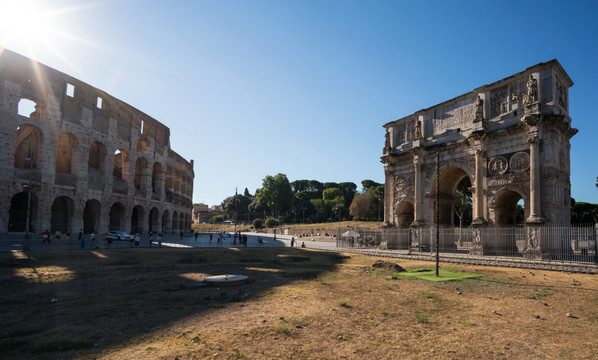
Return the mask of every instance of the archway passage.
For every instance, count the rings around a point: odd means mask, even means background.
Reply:
[[[174,231],[178,231],[179,227],[178,217],[178,213],[175,211],[174,213],[173,211],[172,224],[171,222],[172,230]]]
[[[162,217],[162,232],[166,232],[169,231],[170,227],[170,218],[169,211],[167,210],[165,210]]]
[[[98,227],[100,216],[101,205],[99,201],[95,200],[88,200],[85,205],[83,216],[83,229],[84,233],[90,233],[98,231]]]
[[[414,209],[413,205],[409,202],[404,202],[399,206],[398,211],[398,227],[403,228],[407,228],[413,223],[414,219]]]
[[[142,233],[143,231],[143,224],[144,212],[143,207],[142,207],[138,205],[133,208],[131,219],[131,233],[133,234],[138,233]]]
[[[113,204],[110,210],[109,217],[110,220],[109,225],[109,230],[121,230],[121,226],[124,225],[124,216],[125,210],[124,206],[120,203],[117,203]]]
[[[159,213],[158,209],[154,207],[154,208],[151,209],[149,216],[148,228],[149,232],[158,232],[159,230]]]
[[[69,221],[72,215],[73,207],[73,200],[65,196],[60,196],[54,200],[51,209],[51,227],[50,231],[53,232],[59,231],[65,234],[69,229],[70,223]]]
[[[9,213],[8,232],[24,232],[26,228],[27,207],[28,195],[28,191],[24,191],[12,196]],[[31,193],[30,216],[29,232],[34,232],[34,221],[37,217],[37,209],[38,199]]]
[[[439,225],[455,225],[456,211],[455,203],[459,196],[457,190],[467,188],[471,186],[471,182],[466,172],[458,167],[449,167],[440,171],[439,184],[439,207],[438,205],[439,221]],[[434,182],[432,185],[432,196],[430,209],[433,221],[435,222],[436,189],[436,181],[434,178]],[[469,193],[469,199],[471,199],[471,193]]]
[[[518,208],[518,203],[522,200],[522,196],[518,193],[514,191],[510,190],[506,190],[499,195],[496,200],[495,207],[495,224],[505,226],[518,224],[517,218]]]

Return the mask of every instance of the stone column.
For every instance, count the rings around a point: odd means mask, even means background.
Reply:
[[[424,186],[422,178],[422,166],[421,161],[418,156],[414,157],[415,185],[414,221],[412,226],[421,226],[424,224],[423,215],[423,210],[424,206],[423,202],[424,200],[424,196],[423,192]]]
[[[474,219],[472,223],[475,225],[482,225],[486,223],[484,216],[483,198],[483,181],[485,168],[486,158],[486,152],[476,148],[475,153],[475,166],[474,191],[474,202],[473,215]]]
[[[530,214],[526,222],[534,224],[543,223],[543,220],[541,215],[540,170],[540,156],[539,152],[540,140],[537,132],[529,133],[528,142],[530,145]]]
[[[384,206],[384,219],[383,226],[390,226],[394,225],[392,220],[394,215],[392,200],[392,190],[394,186],[393,178],[392,178],[390,166],[385,164],[385,183]]]

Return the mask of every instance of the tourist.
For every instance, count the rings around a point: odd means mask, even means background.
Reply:
[[[301,248],[306,248],[306,246],[304,242],[302,242]]]
[[[138,247],[140,244],[140,236],[137,232],[134,237],[134,242],[136,247]]]
[[[158,246],[161,248],[162,247],[163,235],[164,234],[160,233],[158,235]]]
[[[85,238],[83,234],[82,229],[79,234],[79,236],[80,248],[83,249],[85,248]]]
[[[95,243],[96,237],[95,232],[92,231],[91,235],[90,236],[90,247],[96,247],[94,248],[98,249],[98,247]]]
[[[68,243],[70,240],[70,231],[67,230],[66,235],[66,242]]]
[[[291,247],[294,247],[295,240],[293,236],[291,239],[290,245],[291,243]]]
[[[149,241],[149,246],[151,249],[153,241],[153,236],[152,232],[150,232]]]
[[[194,233],[194,237],[195,241],[197,241],[199,233],[198,235],[198,231],[195,231]]]
[[[180,232],[180,236],[181,242],[183,240],[183,236],[184,234],[182,230]]]

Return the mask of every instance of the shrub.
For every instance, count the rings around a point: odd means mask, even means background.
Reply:
[[[269,228],[276,227],[274,226],[278,225],[278,221],[272,217],[271,216],[267,218],[265,222],[265,225]]]
[[[253,220],[252,224],[255,229],[258,230],[264,227],[264,220],[260,218],[257,218]]]

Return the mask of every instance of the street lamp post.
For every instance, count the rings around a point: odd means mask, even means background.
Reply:
[[[30,250],[30,235],[29,230],[30,226],[31,196],[32,176],[33,160],[32,155],[31,144],[29,144],[28,154],[25,160],[28,161],[30,165],[29,168],[28,193],[27,204],[26,221],[25,238],[23,250]]]

